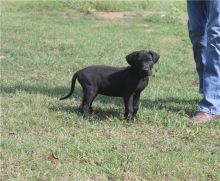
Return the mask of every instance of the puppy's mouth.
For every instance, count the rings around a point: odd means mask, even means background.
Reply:
[[[152,71],[150,70],[143,70],[141,73],[141,77],[147,77],[152,75]]]

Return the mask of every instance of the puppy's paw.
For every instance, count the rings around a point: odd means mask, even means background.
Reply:
[[[135,121],[135,116],[131,114],[127,114],[129,115],[125,116],[126,121],[129,123],[134,123]]]
[[[88,120],[89,119],[89,115],[88,114],[84,114],[82,115],[83,119]]]

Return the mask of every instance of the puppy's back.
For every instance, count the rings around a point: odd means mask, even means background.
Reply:
[[[116,67],[101,65],[97,65],[95,66],[90,66],[82,69],[78,71],[79,78],[82,77],[80,78],[87,77],[93,79],[97,79],[101,77],[105,78],[109,78],[107,77],[117,73],[118,74],[122,73],[126,68],[127,67]]]

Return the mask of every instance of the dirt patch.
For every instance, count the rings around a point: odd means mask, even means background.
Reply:
[[[141,32],[154,32],[157,31],[149,26],[150,25],[145,24],[141,24],[137,26]]]
[[[94,14],[95,16],[105,20],[118,20],[128,17],[132,17],[136,16],[136,13],[132,12],[95,12]]]
[[[177,39],[173,38],[162,38],[157,41],[162,45],[169,45],[167,44],[171,45],[175,45],[178,41]]]

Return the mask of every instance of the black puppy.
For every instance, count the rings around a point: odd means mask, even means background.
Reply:
[[[85,119],[87,118],[92,110],[91,106],[93,101],[98,94],[117,97],[123,97],[124,101],[125,111],[125,118],[129,120],[133,120],[138,110],[139,106],[140,92],[148,85],[149,77],[152,73],[152,69],[154,64],[159,60],[160,56],[156,53],[152,51],[146,51],[142,50],[140,51],[136,51],[126,56],[126,60],[131,66],[119,68],[107,66],[90,66],[85,68],[78,71],[73,75],[71,89],[68,95],[67,95],[59,99],[61,100],[65,99],[71,96],[74,90],[76,79],[78,79],[78,81],[81,85],[83,89],[83,99],[80,107],[80,111]]]

